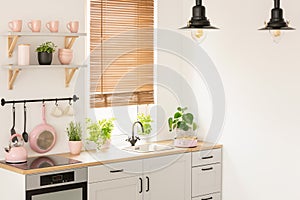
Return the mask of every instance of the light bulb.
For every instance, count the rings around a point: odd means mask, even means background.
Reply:
[[[278,44],[280,42],[284,35],[284,31],[278,30],[269,30],[269,32],[273,41],[273,42]]]
[[[201,29],[194,29],[191,31],[191,35],[194,41],[198,42],[196,43],[201,43],[206,37],[207,35],[205,31]]]

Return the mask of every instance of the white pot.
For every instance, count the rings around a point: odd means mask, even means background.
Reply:
[[[74,155],[76,155],[80,154],[83,144],[82,141],[69,141],[68,145],[69,144],[70,153]]]
[[[198,142],[195,132],[191,130],[187,131],[180,130],[176,130],[175,132],[174,145],[176,147],[188,148],[192,147],[196,147]]]

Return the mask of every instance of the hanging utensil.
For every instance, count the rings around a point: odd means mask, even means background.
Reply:
[[[16,134],[15,127],[15,105],[14,103],[12,108],[13,118],[13,125],[10,132],[11,132],[11,136]],[[13,140],[11,141],[16,142],[17,140],[17,138],[15,137],[11,139]]]
[[[26,114],[27,116],[26,111],[27,113],[26,103],[24,103],[24,133],[23,131],[22,136],[24,140],[24,142],[26,142],[27,144],[28,140],[28,133],[26,131],[26,122],[27,124],[26,119]]]
[[[30,133],[29,136],[29,142],[31,149],[38,153],[45,153],[51,150],[54,146],[56,142],[56,133],[55,128],[48,124],[47,123],[45,114],[46,110],[44,102],[42,105],[42,123],[34,128]]]

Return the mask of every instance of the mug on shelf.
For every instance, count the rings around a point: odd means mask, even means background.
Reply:
[[[67,29],[72,33],[77,33],[79,28],[79,21],[72,21],[68,23],[67,24]]]
[[[46,25],[47,29],[51,32],[58,32],[59,26],[59,21],[50,21],[46,23]]]
[[[21,32],[22,28],[22,20],[13,20],[9,22],[8,25],[8,27],[12,30],[10,31],[17,32]]]
[[[40,32],[41,28],[41,20],[31,20],[31,21],[27,23],[27,24],[29,28],[32,32]]]

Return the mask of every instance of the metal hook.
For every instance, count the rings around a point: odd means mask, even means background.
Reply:
[[[70,98],[69,103],[69,105],[72,106],[72,100]]]
[[[58,99],[56,97],[55,105],[58,106]]]

